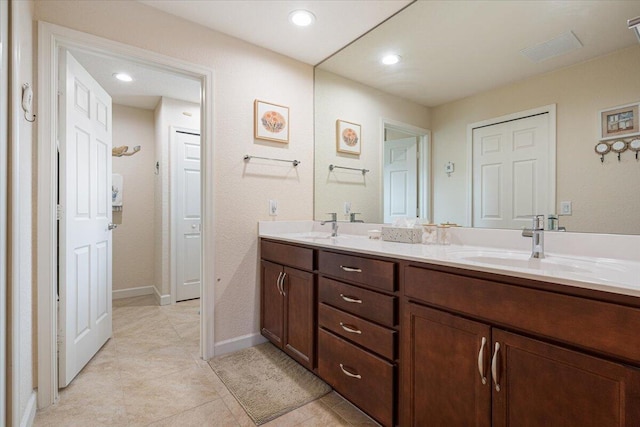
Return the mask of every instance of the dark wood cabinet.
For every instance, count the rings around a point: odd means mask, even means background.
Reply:
[[[564,330],[565,313],[557,313],[556,330],[541,338],[524,336],[537,332],[553,321],[554,312],[548,310],[571,297],[540,291],[537,299],[527,301],[518,297],[533,291],[515,287],[508,293],[508,285],[408,267],[405,276],[405,298],[402,303],[401,342],[401,425],[424,426],[541,427],[545,426],[640,427],[640,369],[593,355],[568,347],[575,342],[586,348],[599,348],[605,355],[612,348],[622,347],[622,343],[596,347],[593,343],[602,338],[587,339],[579,324],[571,323],[572,331]],[[617,355],[624,360],[634,352],[625,348]],[[598,317],[598,312],[577,314],[579,318]],[[621,319],[628,315],[629,307],[619,307]],[[595,302],[576,298],[577,307]],[[513,311],[513,307],[521,307],[520,312],[514,312],[506,319],[504,312]],[[504,331],[509,325],[523,333]],[[469,313],[478,315],[478,321],[467,318]],[[556,342],[562,339],[567,340],[566,347]],[[594,319],[587,319],[585,325],[593,325]],[[567,310],[574,313],[577,308],[568,306]],[[484,295],[492,295],[492,305]],[[535,314],[535,306],[539,317],[527,319]],[[619,335],[621,331],[613,331],[612,336]],[[606,310],[603,319],[611,315]],[[603,325],[593,327],[597,332]]]
[[[280,281],[283,271],[283,266],[263,260],[261,262],[261,333],[281,349],[283,340],[284,314],[284,299],[280,290]]]
[[[640,427],[640,373],[638,369],[590,356],[586,354],[500,330],[493,330],[494,352],[498,343],[499,347],[497,356],[496,379],[500,390],[493,382],[493,426],[500,427],[512,426],[527,427],[554,426],[607,427]]]
[[[491,426],[491,389],[489,368],[491,337],[491,328],[481,323],[475,322],[414,304],[408,304],[404,314],[403,331],[407,331],[403,343],[406,356],[402,361],[402,367],[405,374],[401,382],[404,388],[404,419],[401,425],[412,426],[485,427]]]
[[[302,270],[266,260],[264,257],[286,262],[291,261],[296,265],[311,266],[313,257],[310,249],[268,242],[263,242],[263,257],[261,261],[261,333],[274,344],[280,348],[305,367],[311,370],[315,368],[316,353],[315,348],[316,330],[315,275],[311,272]]]

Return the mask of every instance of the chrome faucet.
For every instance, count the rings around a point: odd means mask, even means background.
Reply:
[[[321,225],[325,225],[326,223],[331,222],[332,224],[332,232],[331,237],[337,237],[338,226],[337,221],[337,213],[328,213],[328,215],[331,215],[332,220],[329,220],[321,221]]]
[[[545,258],[544,253],[544,215],[535,215],[532,219],[532,228],[530,229],[525,228],[522,232],[522,236],[532,238],[532,251],[531,258],[535,258],[540,259]]]

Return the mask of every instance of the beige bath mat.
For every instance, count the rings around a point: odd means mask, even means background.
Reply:
[[[332,390],[329,386],[270,343],[266,343],[233,353],[216,357],[210,360],[209,364],[254,422],[259,426],[279,416],[321,397]]]

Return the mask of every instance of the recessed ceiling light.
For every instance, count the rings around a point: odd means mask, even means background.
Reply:
[[[313,24],[315,21],[315,15],[309,11],[305,10],[294,10],[289,15],[289,21],[295,25],[304,27]]]
[[[381,61],[383,64],[387,65],[391,65],[395,64],[399,62],[401,58],[399,55],[395,54],[390,54],[385,56],[384,56]]]
[[[114,77],[119,80],[125,82],[130,82],[134,79],[131,76],[125,73],[114,73],[113,76]]]

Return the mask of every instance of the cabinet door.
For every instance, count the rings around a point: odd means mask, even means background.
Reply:
[[[315,333],[314,317],[314,274],[290,268],[284,267],[285,276],[284,285],[285,299],[284,344],[283,349],[298,362],[309,369],[314,369],[314,352]]]
[[[261,330],[262,334],[277,346],[282,348],[283,336],[283,318],[284,298],[281,292],[279,281],[283,272],[283,266],[262,260],[261,263]]]
[[[500,346],[497,358],[497,381],[501,388],[498,392],[493,382],[493,420],[496,427],[509,426],[528,427],[551,426],[607,427],[622,426],[640,426],[640,374],[638,370],[521,336],[494,329],[493,338]]]
[[[403,353],[401,358],[402,380],[402,425],[410,426],[487,427],[491,425],[491,387],[489,369],[491,331],[490,326],[410,303],[406,303],[404,308],[402,330]]]

